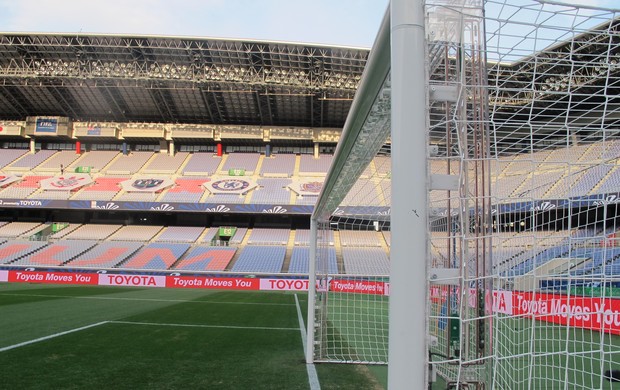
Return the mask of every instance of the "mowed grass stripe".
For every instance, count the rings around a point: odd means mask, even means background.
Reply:
[[[2,377],[5,388],[98,388],[105,387],[119,389],[199,388],[218,389],[306,389],[308,385],[298,332],[231,328],[174,327],[164,326],[137,326],[133,324],[109,323],[98,327],[0,353],[0,364],[10,375]],[[39,364],[32,364],[33,357]]]
[[[109,321],[106,323],[117,324],[128,324],[132,325],[155,326],[184,327],[201,328],[215,328],[234,329],[257,330],[278,330],[290,331],[288,330],[298,331],[301,329],[297,328],[268,327],[243,326],[227,325],[192,324],[175,323],[174,324],[168,323],[140,322],[132,321]]]
[[[293,296],[288,293],[248,292],[182,289],[146,289],[107,287],[74,287],[4,284],[0,283],[0,292],[20,292],[44,295],[78,295],[80,289],[85,297],[97,294],[114,297],[147,298],[159,301],[119,300],[96,300],[61,298],[47,301],[12,303],[0,307],[0,347],[38,338],[102,321],[153,322],[176,324],[205,324],[218,326],[213,328],[186,326],[138,326],[134,324],[106,324],[17,348],[0,353],[0,365],[8,374],[0,382],[1,388],[40,389],[56,388],[71,389],[95,388],[134,389],[208,388],[216,389],[309,389],[307,371],[299,333],[299,323]],[[382,389],[365,367],[357,365],[318,365],[317,369],[322,389]],[[304,317],[307,309],[307,297],[299,294],[299,301]],[[232,303],[219,305],[197,305],[193,302],[206,301]],[[291,328],[297,330],[242,329],[242,327]],[[20,299],[24,297],[5,296],[0,299]],[[169,302],[180,299],[188,302]],[[282,305],[263,305],[276,302]]]
[[[63,336],[67,334],[76,332],[109,323],[106,321],[101,322],[74,329],[42,337],[24,342],[6,347],[0,348],[0,352],[4,352],[13,349],[21,347],[35,343],[47,340],[54,338]]]
[[[23,297],[45,298],[54,299],[61,298],[87,299],[102,300],[115,300],[136,301],[157,302],[180,303],[209,304],[240,305],[257,305],[280,306],[294,306],[294,304],[286,303],[254,302],[239,302],[225,301],[199,300],[173,299],[140,298],[120,297],[90,296],[59,295],[45,294],[12,293],[0,293],[0,296]]]
[[[2,296],[2,300],[10,300],[7,304],[0,306],[0,347],[11,345],[103,321],[122,319],[126,317],[174,305],[176,302],[154,301],[144,301],[92,300],[80,299],[78,295],[67,298],[57,298],[49,300],[37,298],[33,301],[22,301],[23,297]],[[107,296],[126,297],[136,297],[141,298],[152,294],[154,298],[162,297],[162,292],[142,289],[87,287],[71,288],[57,287],[64,294],[53,294],[54,288],[49,286],[41,285],[32,285],[22,291],[42,291],[44,295],[69,295],[64,293],[71,291],[70,295],[76,295],[81,293],[85,296],[107,294]],[[214,292],[197,291],[171,291],[167,298],[178,298],[186,300],[193,298],[202,298]],[[9,290],[14,289],[11,285],[0,284],[0,291],[4,291],[7,285]],[[16,299],[18,303],[10,303],[11,298]]]
[[[135,289],[127,288],[121,288],[120,290],[93,286],[86,287],[76,286],[55,286],[50,288],[49,285],[31,284],[14,284],[0,283],[0,306],[47,300],[70,298],[79,298],[118,294],[124,291],[135,293],[144,289],[139,288]]]
[[[296,316],[296,310],[295,305],[249,305],[245,306],[231,305],[198,306],[188,301],[176,304],[126,317],[121,320],[133,322],[184,324],[207,324],[217,326],[257,327],[298,329],[299,325]],[[250,296],[256,302],[281,301],[284,297],[290,304],[291,296],[279,292],[271,293],[267,292],[251,293],[243,292],[236,295],[246,303]],[[225,293],[228,301],[234,297]]]

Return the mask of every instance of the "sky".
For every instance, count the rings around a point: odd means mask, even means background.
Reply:
[[[124,33],[229,38],[238,38],[315,43],[361,47],[370,47],[374,41],[382,18],[387,8],[388,0],[107,0],[0,0],[0,31],[92,33]]]
[[[284,41],[371,48],[388,4],[387,0],[80,0],[0,0],[0,31],[13,32],[108,33],[230,38]],[[578,3],[608,7],[620,8],[619,0],[561,0],[570,3]]]

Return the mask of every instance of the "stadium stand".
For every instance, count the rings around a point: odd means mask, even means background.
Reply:
[[[285,245],[286,247],[289,238],[290,230],[288,229],[264,228],[254,228],[251,232],[247,242],[248,245]]]
[[[373,160],[373,164],[374,164],[377,175],[381,177],[386,176],[391,173],[391,158],[386,156],[376,156]]]
[[[229,243],[232,245],[237,245],[242,243],[248,230],[247,228],[237,228],[237,229],[233,237],[230,238]]]
[[[32,175],[30,176],[24,176],[21,181],[12,184],[8,186],[0,192],[0,197],[7,198],[21,199],[25,199],[39,189],[40,181],[48,178],[52,176],[44,176]]]
[[[303,154],[300,156],[299,173],[300,176],[306,176],[325,175],[329,169],[333,159],[333,155],[320,155],[319,158],[316,158],[312,155]]]
[[[382,231],[382,234],[386,243],[388,247],[391,246],[391,231]]]
[[[13,163],[14,161],[23,156],[28,152],[28,150],[18,149],[0,149],[0,169],[4,167]]]
[[[108,225],[90,224],[85,224],[64,237],[68,239],[79,240],[103,240],[105,239],[121,228],[121,225],[113,224]]]
[[[308,246],[310,243],[310,230],[306,229],[298,229],[295,231],[294,244],[296,246]]]
[[[89,167],[91,172],[98,172],[104,169],[104,167],[110,163],[113,159],[119,155],[119,151],[92,151],[83,153],[82,157],[73,164],[73,167]]]
[[[289,273],[294,273],[307,274],[309,270],[309,247],[295,247],[292,252],[288,270]],[[328,248],[328,260],[327,269],[329,274],[339,274],[338,269],[336,255],[336,250],[333,248]],[[322,266],[321,264],[316,266]]]
[[[173,226],[172,226],[164,228],[163,232],[154,240],[157,242],[183,242],[192,243],[196,242],[205,229],[202,227]]]
[[[220,204],[223,203],[240,204],[245,203],[246,197],[248,195],[228,194],[209,194],[205,199],[205,203],[216,203]]]
[[[64,240],[60,242],[53,243],[35,252],[35,253],[24,256],[11,264],[13,265],[36,265],[59,266],[79,256],[93,247],[98,243],[96,241],[82,240]]]
[[[365,247],[370,246],[372,247],[377,246],[381,246],[381,243],[379,233],[371,231],[340,230],[340,243],[342,246]]]
[[[0,237],[9,238],[14,238],[26,235],[27,233],[31,234],[35,232],[35,231],[42,226],[40,223],[34,222],[11,222],[13,223],[6,224],[0,227]]]
[[[620,191],[620,168],[617,164],[616,167],[611,170],[603,179],[598,186],[594,189],[593,193],[605,193],[617,191]]]
[[[141,169],[154,154],[151,152],[133,152],[128,155],[119,155],[104,172],[109,175],[132,175],[141,170]]]
[[[85,187],[74,196],[73,198],[77,200],[81,199],[86,200],[112,200],[118,193],[121,189],[119,183],[127,179],[127,177],[99,177],[90,185]]]
[[[244,169],[246,174],[253,174],[256,170],[259,160],[261,154],[255,153],[231,153],[226,160],[221,168],[222,174],[227,174],[230,169]]]
[[[283,177],[281,176],[289,177],[293,176],[295,167],[296,160],[296,156],[292,154],[275,154],[270,157],[265,157],[262,162],[260,171],[260,175],[266,177]]]
[[[73,231],[82,226],[82,224],[78,224],[72,223],[66,226],[60,230],[50,235],[49,236],[50,239],[59,239],[63,238]]]
[[[299,196],[295,197],[295,204],[300,205],[312,205],[316,204],[318,197],[319,196],[305,195],[303,196]]]
[[[195,179],[179,178],[175,180],[175,186],[171,188],[162,196],[161,201],[168,202],[188,202],[195,203],[199,202],[206,190],[202,187],[202,184],[210,180],[209,178],[197,178]]]
[[[112,268],[113,267],[125,260],[143,246],[143,243],[138,242],[106,241],[99,244],[89,251],[83,254],[78,258],[68,263],[67,266],[72,267]]]
[[[131,225],[127,225],[129,226],[124,226],[118,230],[107,239],[113,241],[139,241],[144,242],[149,241],[162,230],[162,226],[151,226]]]
[[[40,150],[34,154],[27,154],[18,160],[13,163],[9,165],[4,167],[5,170],[10,171],[33,171],[35,167],[42,163],[57,152],[54,150]]]
[[[124,263],[118,266],[122,268],[135,269],[157,269],[164,270],[169,268],[189,249],[190,245],[183,243],[151,243],[144,247],[128,260]]]
[[[358,247],[343,247],[342,252],[345,274],[354,275],[389,275],[389,260],[387,254],[383,249],[379,248],[366,247],[362,248]]]
[[[366,179],[358,179],[355,183],[349,192],[345,197],[342,202],[343,205],[356,205],[379,206],[381,205],[375,185],[373,181]]]
[[[310,243],[310,230],[306,229],[297,229],[295,233],[294,242],[294,246],[308,246]],[[329,237],[327,238],[329,245],[334,246],[334,232],[330,230],[328,233]]]
[[[286,248],[281,246],[247,246],[242,249],[239,257],[234,263],[231,269],[234,272],[246,272],[269,273],[277,273],[281,272],[285,257],[286,252]]]
[[[573,186],[571,187],[566,195],[568,197],[573,197],[585,195],[589,193],[601,180],[605,176],[610,172],[613,167],[610,165],[596,165],[585,170],[585,172],[575,181]]]
[[[216,227],[212,227],[207,229],[202,238],[201,242],[203,243],[210,244],[217,234],[218,233],[218,229]],[[242,237],[240,241],[242,241]]]
[[[34,193],[29,198],[40,199],[69,199],[73,194],[78,191],[60,190],[42,190]]]
[[[174,268],[179,270],[198,271],[224,271],[237,251],[237,248],[203,246],[197,246],[190,251]]]
[[[12,262],[39,250],[47,245],[47,242],[30,241],[16,240],[8,240],[0,245],[0,264],[8,264]]]
[[[286,187],[292,182],[290,179],[275,178],[261,178],[257,180],[258,187],[252,191],[250,203],[255,204],[271,204],[275,203],[288,204],[290,203],[291,193]]]
[[[61,172],[61,165],[63,169],[67,167],[81,156],[72,150],[63,150],[58,152],[54,154],[42,163],[35,168],[35,171],[42,172]]]
[[[221,162],[222,158],[211,153],[193,153],[189,158],[184,168],[182,168],[182,174],[185,176],[208,176],[212,175],[218,171],[217,169]]]
[[[179,152],[173,156],[163,153],[156,154],[154,158],[150,161],[148,165],[141,170],[141,172],[148,173],[173,174],[179,169],[187,157],[188,157],[189,153],[185,152]]]
[[[136,201],[140,202],[144,201],[146,202],[150,201],[154,201],[157,199],[161,192],[121,192],[112,200],[127,201]]]

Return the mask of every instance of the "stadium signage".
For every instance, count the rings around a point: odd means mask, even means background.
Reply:
[[[166,276],[133,275],[106,274],[98,274],[99,285],[116,286],[162,287],[166,287]]]
[[[35,134],[56,134],[58,127],[58,118],[37,118],[35,125]]]
[[[100,136],[101,134],[101,127],[99,127],[89,126],[87,129],[87,135],[90,136]]]
[[[549,322],[562,325],[566,325],[620,335],[620,300],[607,298],[578,296],[571,296],[555,294],[524,292],[513,292],[513,315],[525,315],[540,321]]]
[[[52,272],[31,272],[16,271],[8,273],[8,282],[42,283],[63,284],[90,285],[97,285],[98,281],[95,275],[84,273],[74,273]]]
[[[331,291],[347,293],[370,294],[373,295],[385,295],[390,290],[385,287],[386,283],[384,282],[367,281],[351,280],[339,280],[335,279],[331,281],[330,290]]]
[[[236,278],[225,278],[203,277],[169,276],[166,279],[166,287],[179,288],[196,288],[219,289],[246,290],[260,290],[258,279]]]
[[[309,281],[305,279],[260,279],[260,290],[273,291],[275,290],[280,291],[308,291]]]

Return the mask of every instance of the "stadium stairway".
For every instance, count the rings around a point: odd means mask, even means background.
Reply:
[[[216,171],[212,172],[210,176],[215,176],[219,175],[224,174],[224,171],[222,171],[223,167],[226,165],[226,161],[227,161],[230,154],[228,153],[223,153],[221,157],[221,160],[218,166],[215,170]],[[227,171],[226,174],[228,173]]]
[[[298,177],[299,175],[300,162],[301,160],[300,155],[296,155],[294,167],[293,173],[293,177]]]
[[[616,167],[615,169],[611,169],[602,177],[600,179],[592,189],[591,188],[590,194],[596,194],[601,186],[602,186],[608,181],[609,177],[613,176],[614,175],[614,171],[619,168]]]
[[[333,232],[334,236],[334,246],[336,253],[336,258],[338,269],[338,273],[341,274],[345,274],[344,260],[342,252],[342,249],[340,241],[340,232],[336,230],[336,231]]]
[[[120,159],[123,155],[122,153],[118,153],[115,157],[110,160],[107,164],[100,169],[98,173],[103,176],[107,176],[106,175],[109,167],[115,166],[114,165],[118,159]]]
[[[378,232],[379,236],[380,236],[379,239],[378,239],[382,249],[388,256],[389,259],[390,249],[386,241],[384,235]]]
[[[284,261],[282,267],[281,272],[286,273],[288,272],[289,267],[294,247],[295,237],[295,233],[296,231],[291,229],[289,233],[289,238],[287,244]]]
[[[255,178],[259,177],[259,173],[261,172],[262,167],[265,156],[265,155],[261,153],[260,155],[253,174],[254,178]]]

